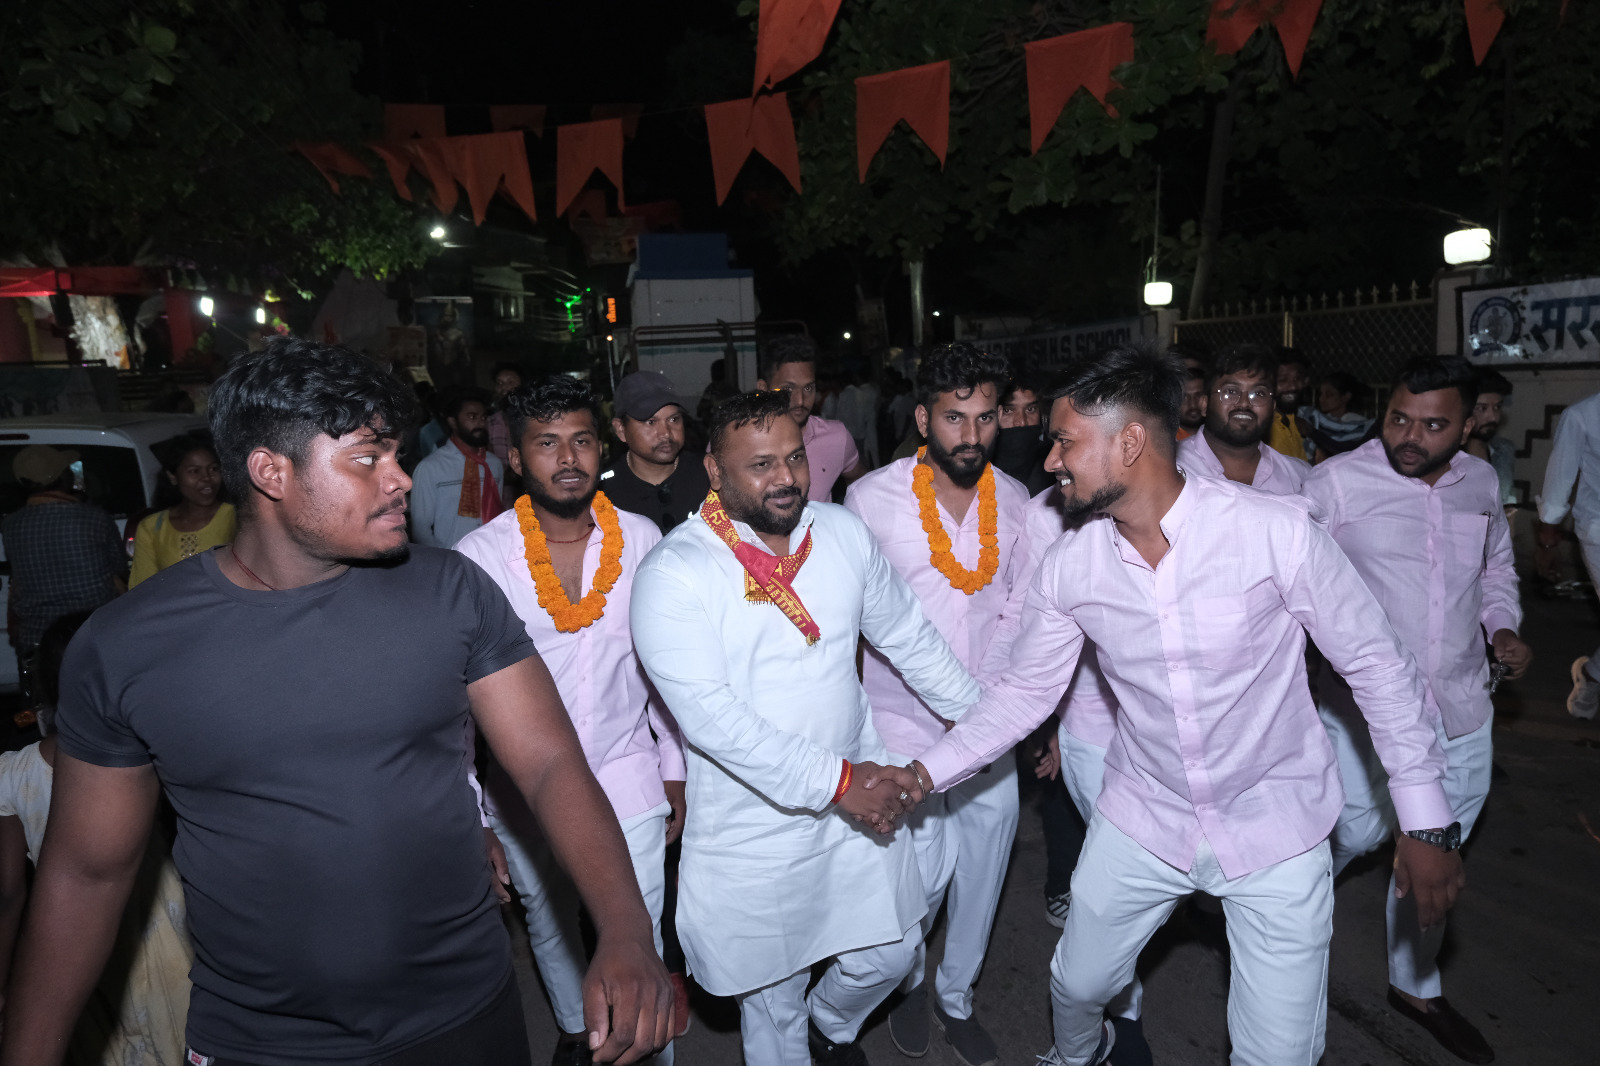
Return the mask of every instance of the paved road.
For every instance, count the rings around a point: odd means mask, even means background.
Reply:
[[[1454,1004],[1479,1024],[1505,1066],[1593,1066],[1600,1057],[1600,791],[1600,724],[1576,722],[1564,713],[1568,664],[1600,640],[1600,623],[1591,605],[1571,601],[1530,601],[1526,634],[1538,658],[1531,676],[1501,690],[1495,731],[1499,774],[1468,856],[1469,887],[1454,915],[1446,948],[1445,989]],[[1354,865],[1337,884],[1325,1066],[1447,1066],[1458,1061],[1387,1007],[1383,917],[1387,854]],[[1037,812],[1025,807],[986,969],[977,989],[978,1012],[1000,1044],[1002,1066],[1030,1064],[1049,1043],[1048,965],[1058,934],[1043,917],[1044,844]],[[1226,964],[1174,921],[1148,948],[1139,965],[1146,982],[1147,1033],[1159,1066],[1221,1066],[1227,1062]],[[737,1013],[728,1001],[699,996],[693,1030],[678,1043],[680,1066],[739,1066]],[[556,1036],[548,1006],[520,939],[519,970],[536,1064],[545,1062]],[[874,1066],[901,1066],[910,1062],[894,1050],[879,1012],[865,1032],[864,1045]],[[957,1066],[959,1059],[938,1041],[925,1066]]]

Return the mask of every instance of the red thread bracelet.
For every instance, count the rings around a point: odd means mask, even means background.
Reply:
[[[849,789],[854,769],[848,760],[843,760],[843,766],[837,789],[830,803],[837,804]]]

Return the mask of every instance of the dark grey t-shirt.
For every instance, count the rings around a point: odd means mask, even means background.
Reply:
[[[58,721],[60,748],[76,759],[107,766],[153,765],[179,818],[174,857],[183,881],[195,953],[187,1040],[200,1053],[266,1064],[368,1062],[447,1031],[481,1011],[510,979],[510,949],[490,887],[479,819],[465,774],[466,685],[535,654],[522,622],[484,571],[457,553],[413,545],[407,562],[353,569],[325,582],[279,593],[241,589],[222,575],[211,552],[168,568],[95,614],[74,639],[64,663]]]

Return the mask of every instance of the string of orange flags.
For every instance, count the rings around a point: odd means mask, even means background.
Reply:
[[[464,186],[475,222],[481,225],[492,197],[503,194],[536,221],[535,203],[523,133],[543,137],[547,112],[545,105],[503,105],[488,108],[492,133],[448,137],[444,105],[390,104],[385,106],[385,139],[367,146],[384,164],[398,197],[412,201],[408,178],[414,170],[430,183],[434,206],[445,215],[454,210]],[[770,91],[820,56],[842,0],[760,0],[753,96],[703,106],[718,204],[723,203],[751,153],[759,153],[776,167],[798,193],[802,191],[797,139],[786,93]],[[1119,22],[1024,44],[1032,153],[1039,152],[1071,98],[1082,88],[1114,118],[1118,115],[1108,100],[1117,67],[1134,61],[1135,41],[1131,23]],[[944,166],[949,138],[951,60],[855,78],[858,172],[864,184],[872,161],[899,121],[904,121]],[[643,108],[636,104],[596,104],[589,122],[557,125],[556,214],[567,214],[597,169],[616,186],[619,211],[624,208],[622,151],[635,134]],[[1236,54],[1264,24],[1277,31],[1290,72],[1296,79],[1323,0],[1213,0],[1204,37],[1219,54]],[[334,142],[296,142],[290,148],[304,156],[339,194],[339,177],[372,178],[372,170],[348,148]],[[1474,62],[1481,65],[1506,18],[1501,0],[1463,0]]]

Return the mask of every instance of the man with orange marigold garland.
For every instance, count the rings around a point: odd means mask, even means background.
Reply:
[[[1007,361],[959,341],[927,352],[918,373],[916,423],[927,444],[916,457],[899,459],[851,484],[844,504],[873,530],[884,556],[913,590],[924,611],[969,671],[981,677],[985,662],[1003,668],[1017,628],[1029,552],[1026,487],[990,463],[999,430],[999,402],[1010,375]],[[986,1066],[997,1058],[997,1045],[973,1015],[973,988],[983,962],[1018,821],[1019,796],[1015,761],[1007,751],[983,772],[948,792],[930,797],[907,820],[928,902],[922,928],[925,936],[948,892],[948,934],[931,1004],[924,978],[926,947],[920,946],[906,983],[907,997],[890,1013],[890,1032],[896,1047],[910,1057],[927,1053],[935,1023],[967,1066]],[[876,726],[897,763],[906,763],[940,739],[949,723],[926,705],[880,652],[867,651],[862,678]]]
[[[810,474],[806,447],[786,392],[761,392],[728,399],[711,412],[707,466],[713,490],[698,513],[668,533],[639,568],[630,614],[639,657],[681,727],[688,758],[688,797],[695,814],[684,833],[677,927],[696,982],[710,993],[739,998],[745,1061],[754,1066],[865,1066],[857,1038],[862,1022],[907,974],[927,904],[909,838],[893,828],[922,795],[914,773],[886,764],[887,748],[875,727],[855,667],[860,635],[883,652],[936,714],[954,720],[978,699],[978,687],[923,612],[914,593],[884,557],[866,525],[842,506],[806,501]],[[806,991],[817,962],[827,965],[808,997]]]
[[[675,724],[653,696],[634,651],[629,628],[629,598],[636,566],[661,538],[655,523],[615,507],[599,489],[601,426],[599,406],[588,387],[567,377],[552,377],[511,391],[504,404],[512,440],[508,461],[526,491],[513,508],[462,539],[455,549],[478,564],[504,592],[548,666],[590,766],[619,819],[660,950],[665,851],[684,826],[684,757]],[[510,878],[526,907],[530,944],[562,1033],[552,1061],[559,1066],[589,1063],[581,988],[585,960],[572,881],[553,862],[540,828],[503,770],[491,763],[484,792],[490,827],[504,848]],[[654,1061],[669,1066],[674,1054],[670,1044]]]

